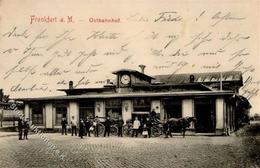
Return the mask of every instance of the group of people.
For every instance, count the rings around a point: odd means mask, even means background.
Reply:
[[[159,123],[159,121],[156,114],[155,110],[152,110],[149,115],[149,116],[140,121],[139,122],[138,117],[135,117],[135,120],[133,121],[132,132],[132,137],[137,137],[140,132],[144,137],[149,137],[150,139],[152,132],[152,126]]]
[[[27,141],[28,137],[29,127],[29,122],[28,120],[24,120],[23,122],[23,120],[19,118],[18,121],[18,139],[21,140],[26,139]]]
[[[78,133],[79,137],[83,138],[83,136],[87,136],[91,137],[90,132],[93,131],[94,135],[94,136],[99,137],[100,129],[100,121],[98,116],[96,116],[94,120],[92,120],[88,117],[87,116],[85,120],[81,118],[78,123],[74,116],[72,116],[72,119],[70,123],[71,127],[71,136],[77,136],[77,126],[79,131]],[[104,124],[105,129],[104,132],[104,137],[108,136],[109,138],[110,134],[111,126],[113,123],[110,117],[108,116],[105,121]],[[118,121],[117,119],[118,136],[121,137],[123,136],[123,128],[124,122],[121,116],[120,115]],[[67,129],[68,123],[66,118],[64,116],[61,121],[62,131],[62,135],[67,135]]]
[[[99,137],[100,131],[100,121],[98,116],[96,116],[93,120],[91,119],[87,116],[85,120],[81,118],[78,123],[74,116],[73,115],[70,123],[71,129],[71,136],[77,136],[77,130],[79,131],[78,133],[79,137],[83,138],[83,136],[88,136],[90,137],[91,130],[94,134],[94,136]],[[138,117],[135,117],[135,120],[131,123],[132,137],[137,137],[140,132],[144,137],[149,137],[150,139],[151,135],[152,131],[151,132],[152,127],[155,122],[158,122],[157,118],[156,113],[153,109],[147,118],[141,121],[138,120]],[[112,119],[108,116],[103,123],[104,127],[104,137],[108,136],[109,138],[111,130],[111,125],[115,124],[114,123]],[[124,122],[121,116],[118,117],[120,118],[116,121],[116,125],[118,130],[118,137],[123,137],[123,130]],[[62,135],[67,135],[67,128],[69,124],[68,123],[66,118],[64,116],[61,121],[62,131]]]
[[[85,120],[81,118],[78,123],[75,117],[73,115],[69,125],[66,117],[63,117],[61,121],[62,131],[61,130],[62,135],[67,135],[67,129],[70,124],[71,132],[71,136],[76,136],[78,135],[81,139],[85,136],[91,137],[91,133],[92,131],[95,137],[99,137],[100,131],[100,121],[98,116],[96,116],[93,120],[91,119],[87,116]],[[152,126],[157,122],[158,122],[155,111],[153,110],[149,115],[148,117],[140,121],[139,121],[137,116],[134,121],[130,123],[132,125],[128,128],[130,128],[132,133],[131,134],[132,137],[137,137],[140,133],[145,137],[149,137],[150,139],[152,132]],[[24,121],[20,119],[18,121],[18,136],[19,140],[26,139],[28,139],[29,126],[29,122],[28,120]],[[109,115],[103,123],[104,127],[104,137],[108,136],[109,138],[111,130],[111,126],[115,124],[114,120],[112,120]],[[124,122],[121,116],[119,116],[119,118],[116,122],[116,124],[118,132],[118,137],[123,137],[123,132]],[[166,121],[163,125],[164,134],[165,134],[167,138],[169,134],[171,136],[170,128]],[[78,129],[78,133],[77,135],[77,131]]]

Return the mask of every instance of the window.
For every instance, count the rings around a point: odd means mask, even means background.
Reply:
[[[84,120],[87,116],[91,118],[92,118],[96,117],[94,116],[95,114],[95,105],[94,101],[83,101],[85,102],[80,102],[79,105],[79,118],[83,118]]]
[[[116,117],[116,119],[119,118],[120,115],[122,115],[122,101],[119,99],[109,99],[105,101],[106,112],[106,116],[110,116],[110,117],[115,119]]]
[[[138,99],[134,99],[133,102],[134,112],[150,112],[151,108],[151,99],[147,98],[136,98]]]
[[[167,99],[164,101],[165,103],[164,107],[167,115],[167,118],[181,118],[182,116],[182,99],[178,98],[169,98],[171,99]]]
[[[56,108],[56,122],[55,120],[56,125],[61,125],[61,122],[62,118],[67,118],[67,106],[65,105],[57,105]]]
[[[31,105],[32,113],[32,123],[36,125],[43,125],[43,108],[44,108],[43,104],[39,103],[36,103]]]

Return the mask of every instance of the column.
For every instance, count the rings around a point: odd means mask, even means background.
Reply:
[[[192,99],[183,99],[182,102],[182,117],[193,117],[194,115],[194,100]],[[193,129],[194,127],[194,123],[191,123],[191,127],[189,127]]]
[[[53,108],[52,103],[47,103],[45,106],[45,111],[46,115],[45,113],[45,118],[46,128],[53,128]]]
[[[165,111],[163,103],[161,101],[160,105],[161,109],[160,107],[160,119],[162,122],[165,118],[166,119]]]
[[[71,121],[72,117],[73,115],[78,122],[79,120],[79,110],[78,103],[76,102],[70,102],[69,105],[69,123]]]
[[[105,102],[102,100],[97,100],[95,103],[95,116],[97,116],[102,118],[104,119],[100,119],[101,122],[105,121],[106,114],[105,107]]]
[[[29,118],[31,121],[30,114],[30,109],[29,104],[25,104],[24,111],[25,118]]]
[[[154,109],[158,117],[159,115],[161,119],[160,113],[161,111],[161,104],[160,100],[152,100],[151,105],[151,111]]]
[[[123,100],[122,103],[122,118],[124,121],[125,124],[127,122],[125,121],[132,119],[133,105],[131,100]]]
[[[154,109],[157,114],[160,114],[161,109],[161,105],[160,100],[152,100],[151,105],[151,111]]]
[[[217,98],[216,101],[216,129],[223,129],[224,127],[224,102],[223,98]]]

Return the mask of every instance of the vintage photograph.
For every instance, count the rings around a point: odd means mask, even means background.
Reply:
[[[0,0],[0,154],[0,167],[7,168],[82,168],[249,168],[260,168],[260,66],[259,46],[260,25],[259,19],[260,0],[211,0],[167,0],[163,1],[153,0],[135,0],[131,1],[113,0],[70,0],[66,1],[58,0]]]

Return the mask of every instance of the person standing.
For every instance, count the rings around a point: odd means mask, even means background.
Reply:
[[[133,127],[132,138],[134,135],[134,133],[136,138],[138,135],[139,128],[141,124],[140,123],[140,122],[136,116],[135,119],[133,123]]]
[[[148,137],[150,138],[151,137],[151,133],[152,123],[150,119],[149,120],[149,116],[146,120],[146,125],[148,133]]]
[[[87,117],[85,121],[85,126],[86,130],[85,135],[90,137],[90,128],[92,124],[91,125],[91,121],[87,115]]]
[[[143,126],[142,136],[143,134],[144,138],[147,138],[148,133],[147,126],[145,123]]]
[[[75,136],[77,136],[77,122],[74,116],[72,116],[71,125],[71,133],[72,137],[75,132]]]
[[[23,125],[24,129],[24,138],[22,138],[27,140],[28,139],[29,125],[29,121],[27,120],[25,120]]]
[[[150,118],[151,122],[156,122],[157,118],[157,113],[156,115],[155,109],[152,109],[152,110],[149,115],[150,115]]]
[[[83,139],[85,126],[83,119],[80,119],[79,126],[79,136],[82,140]]]
[[[105,128],[104,136],[105,138],[107,133],[108,137],[109,137],[110,132],[110,128],[111,124],[110,117],[108,116],[104,124]]]
[[[18,118],[18,139],[21,140],[22,140],[23,128],[23,126],[22,119]]]
[[[96,137],[99,137],[99,122],[100,122],[98,118],[98,116],[96,116],[93,123],[94,131]]]
[[[124,122],[121,116],[119,116],[118,125],[118,137],[123,137],[123,128]]]
[[[66,118],[64,116],[61,121],[62,131],[62,136],[65,132],[65,135],[67,135],[67,125],[68,123]]]

